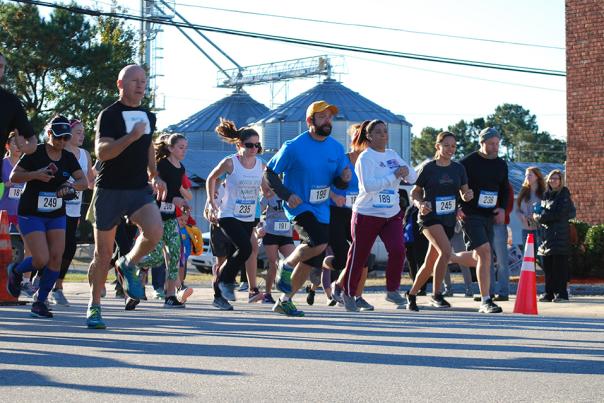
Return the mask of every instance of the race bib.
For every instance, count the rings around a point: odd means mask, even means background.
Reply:
[[[159,209],[161,213],[170,214],[175,212],[175,205],[172,203],[165,202],[161,202]]]
[[[496,207],[498,198],[498,192],[496,191],[489,191],[481,190],[480,193],[478,201],[478,206],[482,208],[492,208]]]
[[[435,198],[436,206],[436,214],[440,216],[443,215],[447,215],[455,213],[456,205],[456,200],[455,196],[443,196]]]
[[[16,187],[12,187],[9,189],[9,193],[8,195],[9,199],[17,200],[20,199],[21,194],[23,190],[23,187],[19,187],[15,186]]]
[[[76,205],[80,203],[82,199],[82,191],[78,191],[76,192],[76,196],[74,199],[66,201],[66,205]]]
[[[329,187],[324,187],[326,188],[319,188],[311,189],[310,193],[309,198],[310,203],[315,204],[317,204],[323,202],[327,200],[329,196]]]
[[[274,231],[279,232],[285,232],[289,231],[291,227],[291,223],[288,221],[275,221],[274,224]]]
[[[38,211],[43,212],[50,212],[58,210],[62,207],[62,199],[56,196],[56,193],[52,192],[40,192],[38,199]]]
[[[254,217],[256,209],[256,200],[236,200],[234,211],[234,216],[240,218],[247,218]]]
[[[358,193],[349,193],[351,194],[346,194],[346,202],[345,206],[348,208],[352,208],[358,196]]]
[[[378,193],[372,207],[376,208],[390,208],[394,206],[395,196],[394,190],[390,189],[386,190],[383,190]]]
[[[148,116],[146,112],[138,110],[134,111],[122,111],[122,114],[124,121],[127,133],[130,133],[134,127],[136,123],[140,122],[144,122],[146,126],[145,129],[145,134],[151,134],[151,129],[150,122]]]

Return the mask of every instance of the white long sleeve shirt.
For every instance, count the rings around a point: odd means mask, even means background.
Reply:
[[[369,148],[360,154],[355,165],[355,172],[359,180],[359,194],[353,206],[353,211],[365,215],[386,218],[392,217],[400,212],[398,189],[401,181],[394,173],[399,167],[407,167],[410,173],[403,178],[406,183],[411,184],[415,182],[417,174],[414,169],[410,166],[392,149],[387,149],[382,153]]]

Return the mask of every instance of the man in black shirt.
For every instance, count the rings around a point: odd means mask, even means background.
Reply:
[[[128,216],[130,220],[138,226],[141,233],[130,252],[116,261],[115,266],[126,294],[135,299],[142,299],[144,295],[144,287],[137,276],[135,265],[146,255],[152,251],[163,235],[162,221],[159,210],[151,195],[154,189],[159,200],[165,198],[166,185],[157,175],[152,137],[155,128],[156,116],[140,106],[145,93],[147,79],[144,71],[139,65],[128,65],[121,70],[118,77],[119,100],[101,112],[98,117],[95,147],[96,155],[100,162],[93,200],[95,219],[95,254],[89,270],[89,277],[92,290],[90,303],[87,314],[87,327],[92,328],[106,328],[101,316],[100,301],[110,264],[115,237],[116,228],[123,216]],[[153,190],[148,184],[150,177]]]
[[[14,130],[17,134],[16,138],[16,143],[20,150],[28,155],[36,151],[37,139],[34,135],[33,129],[28,119],[24,109],[18,97],[5,89],[0,87],[0,150],[5,150],[5,146],[10,132]],[[0,81],[2,80],[7,64],[4,55],[0,52]],[[0,165],[0,179],[2,176],[2,168]]]
[[[508,196],[508,170],[507,163],[502,159],[498,157],[500,134],[496,129],[488,127],[482,130],[479,137],[480,143],[480,149],[470,154],[460,161],[466,169],[469,187],[473,190],[474,198],[467,202],[461,202],[463,220],[462,222],[466,249],[474,251],[474,257],[478,260],[476,269],[481,295],[481,305],[478,312],[489,313],[498,313],[502,312],[501,308],[494,303],[489,295],[490,271],[493,237],[493,223],[505,223],[505,209]]]

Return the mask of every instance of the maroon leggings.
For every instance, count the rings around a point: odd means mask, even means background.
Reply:
[[[368,216],[353,212],[351,223],[352,244],[349,250],[342,285],[347,295],[352,296],[357,295],[357,288],[362,272],[377,236],[383,241],[388,254],[388,259],[386,271],[386,283],[387,291],[395,291],[399,289],[405,256],[405,249],[403,237],[402,212],[397,213],[394,217],[386,218]]]

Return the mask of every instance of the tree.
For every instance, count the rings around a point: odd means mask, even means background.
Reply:
[[[138,44],[134,40],[135,34],[120,21],[110,18],[89,18],[61,9],[55,9],[48,19],[42,19],[36,6],[24,5],[0,4],[0,41],[3,45],[10,71],[5,75],[6,83],[21,99],[37,132],[41,132],[46,121],[56,113],[79,117],[85,124],[89,138],[93,137],[96,115],[116,97],[116,80],[119,70],[125,65],[133,62]]]
[[[413,138],[412,143],[412,148],[411,152],[412,162],[413,165],[417,165],[424,161],[424,160],[433,158],[435,151],[435,141],[438,134],[443,129],[436,129],[432,127],[425,127],[421,132],[419,137]]]

